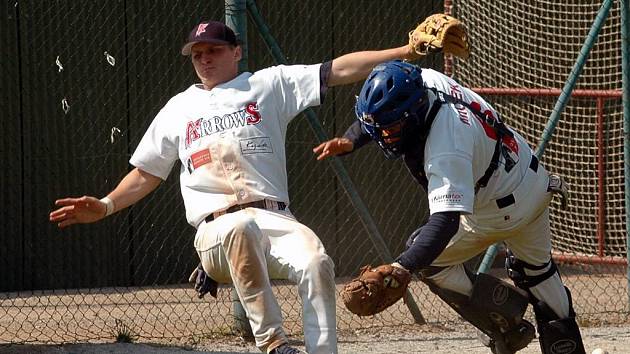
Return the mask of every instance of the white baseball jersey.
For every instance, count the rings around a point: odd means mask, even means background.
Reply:
[[[457,211],[478,216],[496,212],[496,206],[490,205],[494,200],[506,196],[516,189],[527,171],[532,154],[531,149],[524,138],[515,132],[513,137],[503,136],[503,152],[499,160],[499,167],[493,174],[485,188],[480,188],[476,194],[474,188],[477,181],[483,176],[491,161],[496,145],[496,134],[494,129],[462,105],[444,104],[435,118],[425,145],[424,158],[424,166],[428,181],[428,195],[430,212]],[[460,99],[474,106],[478,106],[481,112],[488,112],[494,117],[498,116],[494,108],[473,91],[461,86],[457,82],[438,72],[430,69],[422,69],[422,77],[426,87],[431,87]],[[505,164],[506,156],[516,163],[511,167]],[[431,104],[435,97],[430,90]]]
[[[180,183],[188,222],[195,227],[210,213],[226,209],[230,206],[265,199],[289,203],[285,150],[285,140],[288,123],[300,112],[308,107],[320,104],[320,64],[315,65],[275,66],[253,73],[242,73],[237,78],[206,91],[200,84],[194,85],[172,98],[157,115],[148,129],[130,160],[131,165],[165,180],[176,160],[181,160]]]

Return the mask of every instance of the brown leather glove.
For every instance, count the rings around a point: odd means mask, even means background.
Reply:
[[[342,289],[341,294],[342,299],[345,305],[351,312],[360,316],[367,316],[376,314],[384,310],[392,305],[405,295],[407,287],[411,280],[411,273],[405,269],[389,265],[383,265],[373,268],[368,265],[361,268],[361,274],[350,282]]]
[[[442,51],[445,53],[451,54],[464,59],[468,57],[470,53],[470,49],[468,41],[468,37],[462,22],[451,16],[444,14],[435,14],[428,17],[413,30],[409,34],[409,45],[412,50],[420,56],[424,56],[430,53]]]

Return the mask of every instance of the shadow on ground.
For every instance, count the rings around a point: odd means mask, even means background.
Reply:
[[[52,345],[34,344],[6,345],[0,345],[0,353],[5,354],[86,354],[143,354],[186,353],[228,354],[256,353],[260,353],[257,349],[243,348],[243,351],[203,350],[195,350],[190,348],[177,346],[170,346],[155,344],[116,343],[90,344],[87,343],[83,344]]]

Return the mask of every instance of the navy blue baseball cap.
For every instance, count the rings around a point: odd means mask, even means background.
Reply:
[[[204,21],[195,26],[190,33],[184,46],[181,51],[182,55],[190,55],[192,46],[198,43],[229,44],[232,45],[238,45],[239,43],[234,32],[227,26],[224,23],[216,21]]]

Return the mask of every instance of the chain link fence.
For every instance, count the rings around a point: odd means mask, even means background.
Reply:
[[[0,13],[0,75],[0,108],[6,118],[0,121],[3,134],[0,153],[5,165],[1,177],[3,210],[0,255],[0,343],[56,343],[111,340],[122,329],[129,329],[136,337],[148,339],[167,338],[193,340],[202,336],[236,334],[229,286],[221,287],[218,299],[197,299],[187,278],[198,261],[192,242],[194,231],[185,221],[183,203],[179,193],[177,165],[169,179],[144,201],[97,224],[75,226],[61,231],[46,221],[56,197],[107,194],[129,170],[128,159],[156,113],[169,98],[196,81],[191,64],[178,51],[190,27],[204,19],[224,20],[224,1],[152,0],[125,1],[121,0],[13,0],[2,3]],[[318,63],[355,50],[380,49],[403,44],[408,30],[427,15],[443,11],[443,3],[394,0],[386,4],[375,1],[264,1],[255,2],[289,63]],[[339,183],[329,162],[316,162],[311,150],[318,142],[307,120],[298,116],[287,131],[287,156],[292,212],[319,235],[336,265],[339,286],[362,265],[382,262],[346,192]],[[399,162],[385,160],[377,147],[369,146],[342,160],[393,256],[403,250],[407,236],[427,218],[426,197]],[[508,74],[484,81],[481,72],[512,73],[516,64],[506,61],[524,62],[528,51],[511,57],[497,41],[505,38],[507,46],[524,29],[506,22],[489,23],[493,11],[509,12],[510,7],[464,1],[455,3],[456,15],[466,23],[473,40],[473,60],[454,64],[454,74],[467,85],[483,87],[527,86],[549,76],[545,70],[522,82],[506,81]],[[581,323],[620,322],[628,321],[625,267],[617,265],[577,263],[562,265],[563,277],[573,291]],[[595,150],[593,118],[587,101],[575,116],[570,109],[556,135],[569,143],[552,146],[544,161],[554,170],[566,169],[581,201],[595,198],[593,163],[582,164]],[[502,98],[492,100],[510,124],[525,132],[532,143],[537,142],[554,99]],[[584,207],[567,216],[554,209],[554,245],[563,252],[572,251],[561,244],[581,245],[596,236],[593,203],[579,202]],[[623,225],[623,175],[619,127],[619,102],[606,104],[611,153],[606,154],[612,176],[608,185],[619,193],[607,214],[606,224]],[[342,134],[354,118],[353,106],[360,84],[333,89],[316,112],[329,136]],[[371,318],[354,317],[338,304],[339,331],[415,323],[403,303]],[[420,283],[413,283],[411,289],[428,323],[460,322],[459,318]],[[301,334],[301,307],[295,287],[284,281],[275,281],[274,289],[283,310],[287,332]],[[251,20],[247,36],[250,72],[276,63]],[[583,34],[566,39],[565,51],[541,55],[563,57],[552,70],[570,69]],[[618,46],[618,8],[600,42]],[[443,56],[435,55],[417,62],[422,66],[443,70]],[[585,15],[579,31],[587,31],[597,6],[582,6]],[[540,32],[522,40],[531,49],[550,27],[541,26]],[[561,70],[554,81],[540,81],[537,87],[560,87],[565,76]],[[588,64],[607,81],[607,74],[610,64],[595,62]],[[625,245],[617,244],[615,256],[621,255]],[[616,56],[612,49],[595,57]],[[579,233],[569,228],[584,221]],[[598,256],[592,246],[583,253]],[[484,57],[495,51],[499,60]],[[533,28],[538,17],[527,18]],[[529,64],[522,71],[527,74],[534,65]],[[584,87],[597,87],[593,83],[583,82]],[[586,239],[568,237],[582,233]],[[491,16],[486,22],[479,13]]]

